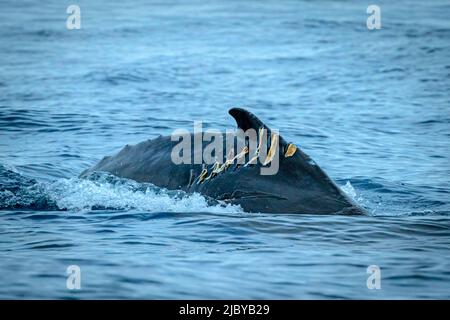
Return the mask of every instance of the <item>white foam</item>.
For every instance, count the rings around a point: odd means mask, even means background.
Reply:
[[[360,193],[358,193],[352,185],[350,181],[347,181],[345,185],[340,187],[344,193],[345,193],[355,202],[368,210],[367,208],[371,207],[373,205],[370,205],[369,200],[364,198]],[[370,212],[371,216],[375,214],[375,209],[372,209]]]
[[[364,201],[363,197],[356,192],[356,191],[350,182],[348,180],[344,186],[341,186],[341,188],[350,198],[356,202],[361,203]]]
[[[353,199],[357,198],[356,197],[356,192],[354,188],[351,184],[348,180],[344,186],[341,186],[341,188],[347,195]]]
[[[152,212],[212,212],[235,213],[243,212],[239,206],[222,204],[214,205],[209,205],[204,197],[199,194],[194,194],[188,195],[181,192],[173,192],[150,185],[146,187],[133,182],[127,182],[113,183],[102,181],[95,181],[73,178],[71,179],[60,179],[46,187],[49,197],[54,201],[60,209],[65,209],[73,211],[88,210],[95,208],[126,209],[134,209]]]

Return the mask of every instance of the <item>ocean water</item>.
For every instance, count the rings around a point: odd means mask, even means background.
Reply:
[[[111,3],[107,1],[75,1],[81,7],[81,30],[66,29],[67,7],[70,3],[2,0],[0,4],[0,298],[77,299],[93,298],[184,299],[189,298],[334,299],[427,298],[450,299],[450,32],[449,1],[380,1],[382,29],[367,30],[366,1],[145,1]],[[311,156],[336,182],[368,212],[367,217],[251,214],[231,206],[210,206],[200,195],[187,195],[102,174],[93,180],[78,180],[78,173],[129,143],[136,143],[181,128],[192,129],[193,121],[202,120],[206,128],[231,129],[236,125],[226,111],[232,106],[245,106]],[[73,264],[81,269],[81,290],[67,289],[67,268]],[[369,265],[379,266],[381,289],[368,289]]]

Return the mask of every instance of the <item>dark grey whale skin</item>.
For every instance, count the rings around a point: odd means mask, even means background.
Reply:
[[[284,157],[284,151],[287,146],[286,141],[280,136],[279,141],[280,151],[278,172],[273,175],[260,175],[261,165],[259,161],[255,164],[248,166],[233,164],[227,170],[220,173],[216,176],[200,183],[198,181],[204,165],[200,164],[174,164],[171,159],[172,148],[180,142],[171,140],[171,136],[161,136],[155,139],[142,142],[132,146],[126,145],[117,155],[104,157],[98,164],[80,174],[82,178],[96,171],[108,172],[119,177],[127,178],[140,182],[149,182],[157,186],[173,190],[182,190],[188,193],[199,193],[210,199],[220,200],[228,203],[240,205],[247,212],[313,214],[365,214],[364,210],[356,205],[326,174],[319,166],[297,147],[297,151],[290,157]],[[268,130],[270,135],[270,129],[251,113],[242,108],[232,108],[229,112],[235,119],[240,129],[246,130],[253,127],[257,133],[259,128],[263,127]],[[209,175],[212,165],[206,166]],[[192,160],[194,155],[194,147],[191,150]],[[203,142],[204,147],[211,142]],[[236,149],[235,154],[240,152]]]

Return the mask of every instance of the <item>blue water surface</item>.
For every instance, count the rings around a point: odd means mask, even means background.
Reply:
[[[382,29],[369,31],[366,26],[368,1],[146,1],[120,2],[76,0],[81,9],[81,30],[66,29],[67,3],[55,0],[42,2],[3,0],[0,4],[0,298],[140,298],[208,298],[315,299],[450,298],[450,9],[449,1],[380,1]],[[92,180],[77,179],[80,172],[129,143],[136,143],[181,128],[192,129],[193,121],[204,121],[204,126],[225,130],[236,126],[226,110],[234,106],[246,107],[311,156],[354,200],[367,209],[367,217],[255,214],[245,213],[238,207],[210,205],[199,195],[189,196],[108,176]],[[81,268],[81,290],[68,290],[66,268],[74,264]],[[381,269],[381,289],[369,289],[367,267],[376,264]]]

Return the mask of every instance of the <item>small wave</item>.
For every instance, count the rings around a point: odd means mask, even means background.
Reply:
[[[35,180],[23,176],[15,170],[15,168],[0,165],[0,209],[21,209],[52,210],[57,208],[49,197],[44,192],[41,185]]]
[[[141,83],[148,82],[149,80],[148,76],[142,71],[134,69],[129,69],[125,70],[113,70],[94,72],[90,72],[84,76],[84,79],[88,81],[100,82],[104,82],[113,85],[118,85],[122,83],[131,83],[129,82]]]
[[[371,178],[361,177],[355,177],[350,180],[342,180],[338,181],[341,188],[346,194],[356,202],[367,210],[371,216],[448,216],[449,210],[448,202],[445,201],[448,195],[448,190],[444,187],[432,187],[425,185],[413,185],[402,182],[391,181],[378,177]]]

